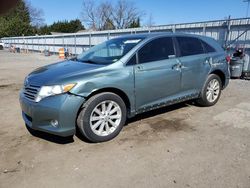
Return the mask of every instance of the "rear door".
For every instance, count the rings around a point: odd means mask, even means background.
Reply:
[[[169,97],[177,94],[180,90],[181,76],[181,72],[178,61],[175,57],[175,52],[173,44],[173,37],[162,37],[160,38],[154,39],[143,46],[138,52],[138,63],[135,67],[135,84],[136,104],[136,108],[139,109],[145,108],[152,105],[159,104],[164,101]]]
[[[182,76],[181,83],[181,90],[185,92],[192,93],[194,93],[199,92],[205,80],[210,69],[210,59],[207,55],[204,49],[200,39],[193,37],[179,36],[175,38],[177,42],[179,47],[179,60],[181,63]]]

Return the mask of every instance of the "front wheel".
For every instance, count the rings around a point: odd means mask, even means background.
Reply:
[[[84,105],[79,114],[77,120],[77,125],[80,131],[86,138],[92,142],[102,142],[110,140],[117,136],[125,123],[126,119],[126,106],[121,98],[117,94],[106,92],[95,95],[88,100]]]
[[[205,83],[201,92],[200,98],[197,101],[198,104],[202,106],[211,106],[215,104],[216,104],[220,97],[221,93],[222,83],[220,77],[214,74],[210,74],[212,75],[209,75]]]

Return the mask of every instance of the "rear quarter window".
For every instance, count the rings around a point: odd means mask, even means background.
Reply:
[[[201,40],[203,46],[206,53],[210,53],[215,52],[217,51],[210,45],[204,41]]]
[[[179,45],[180,54],[181,56],[185,56],[196,55],[205,53],[201,42],[199,39],[192,37],[176,37],[177,41]]]

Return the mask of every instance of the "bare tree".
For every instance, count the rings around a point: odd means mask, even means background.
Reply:
[[[127,0],[119,0],[116,5],[115,4],[114,10],[112,13],[112,18],[114,22],[114,24],[117,29],[128,28],[133,21],[136,20],[142,16],[142,12],[139,11],[136,7],[134,3]]]
[[[30,16],[31,21],[31,25],[36,27],[40,27],[44,25],[45,25],[44,20],[44,13],[42,9],[33,7],[31,3],[29,2],[31,1],[25,1],[26,5],[28,8]]]
[[[98,16],[98,12],[97,7],[94,1],[92,0],[83,0],[83,9],[81,13],[82,19],[82,21],[88,25],[91,29],[97,30],[98,26],[98,20],[97,22]]]
[[[112,20],[112,16],[113,8],[110,2],[106,1],[108,2],[103,2],[98,6],[99,20],[100,18],[99,23],[99,29],[104,30],[110,29],[114,29],[114,24]]]
[[[139,11],[136,7],[134,3],[127,0],[120,0],[114,5],[109,1],[102,2],[99,4],[97,6],[93,0],[83,0],[83,11],[81,12],[82,20],[83,22],[89,26],[89,28],[96,30],[115,29],[117,29],[128,28],[131,24],[132,23],[143,15],[143,13]]]

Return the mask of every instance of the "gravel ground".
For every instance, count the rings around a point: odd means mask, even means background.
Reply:
[[[142,114],[130,120],[119,135],[113,140],[105,143],[91,144],[84,141],[80,135],[72,138],[61,138],[45,134],[40,134],[33,136],[27,132],[22,119],[18,99],[18,93],[22,85],[25,75],[35,68],[58,60],[58,56],[45,57],[40,54],[13,54],[6,51],[0,51],[0,158],[0,187],[71,187],[154,187],[194,187],[201,188],[205,187],[250,188],[250,81],[240,80],[232,80],[227,88],[223,92],[220,100],[214,107],[204,108],[195,106],[191,103],[184,103]]]

